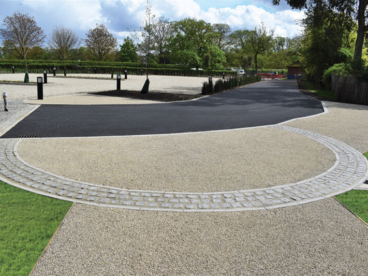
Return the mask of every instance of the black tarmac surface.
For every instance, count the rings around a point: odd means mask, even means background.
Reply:
[[[89,106],[65,105],[43,105],[24,119],[1,137],[4,138],[15,138],[21,136],[54,137],[114,136],[176,133],[218,130],[240,128],[277,124],[292,119],[317,114],[323,112],[322,103],[299,92],[296,81],[274,81],[264,81],[227,92],[194,101],[157,104],[133,105],[93,105]]]

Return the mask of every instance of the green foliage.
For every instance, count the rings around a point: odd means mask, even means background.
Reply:
[[[137,50],[132,39],[128,37],[124,39],[124,43],[121,45],[120,46],[119,56],[118,61],[125,62],[135,62],[139,60],[138,53],[137,55]]]
[[[307,17],[302,21],[305,28],[305,34],[302,43],[302,47],[300,60],[304,67],[304,69],[308,75],[318,81],[322,80],[323,73],[334,64],[341,63],[346,61],[346,54],[342,51],[338,51],[342,48],[350,49],[351,47],[354,36],[353,26],[354,26],[353,20],[344,13],[338,10],[331,9],[323,0],[322,2],[309,8],[306,13]]]
[[[326,88],[327,89],[331,89],[331,78],[332,74],[336,75],[337,76],[344,76],[348,75],[351,70],[349,64],[343,63],[337,63],[339,64],[335,64],[326,70],[323,75],[323,81]]]
[[[310,81],[303,80],[303,83],[308,90],[313,93],[321,97],[324,97],[333,100],[335,100],[335,96],[334,92],[328,89],[324,89],[320,87],[320,85],[314,82]]]
[[[218,33],[214,31],[211,24],[201,20],[186,18],[173,24],[175,35],[170,37],[168,46],[171,51],[171,61],[182,64],[187,64],[191,67],[199,68],[202,67],[213,69],[215,65],[226,61],[224,53],[215,43],[218,39]]]
[[[229,89],[231,89],[248,84],[256,82],[261,81],[261,77],[259,76],[251,76],[247,77],[243,76],[243,77],[236,76],[234,77],[228,78],[224,80],[223,79],[219,79],[215,82],[214,86],[212,81],[204,82],[202,88],[202,94],[205,95],[222,92],[223,91]]]
[[[0,181],[0,275],[28,275],[32,269],[72,204],[73,203],[50,198],[29,192],[12,186]]]
[[[267,50],[271,49],[273,42],[273,35],[274,31],[272,30],[268,32],[262,22],[260,27],[252,31],[249,31],[247,36],[246,38],[246,42],[249,46],[254,57],[256,71],[258,74],[258,55],[265,53]]]

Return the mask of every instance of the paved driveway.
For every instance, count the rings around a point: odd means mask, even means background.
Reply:
[[[54,105],[42,106],[5,134],[2,138],[14,138],[18,136],[33,135],[40,137],[67,137],[135,135],[192,132],[240,128],[275,124],[295,118],[317,114],[323,111],[321,103],[317,100],[300,93],[295,81],[264,81],[227,92],[193,101],[157,104],[153,105],[110,105],[84,106]]]

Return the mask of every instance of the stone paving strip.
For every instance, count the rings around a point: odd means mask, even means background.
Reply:
[[[0,115],[0,137],[4,134],[12,127],[20,121],[26,116],[31,113],[39,107],[41,105],[30,105],[26,104],[21,101],[10,101],[8,104],[8,112],[1,112]]]
[[[337,160],[332,168],[316,177],[298,182],[269,188],[234,191],[203,193],[194,193],[155,191],[131,190],[97,185],[68,179],[43,171],[24,162],[17,154],[17,147],[22,139],[1,139],[2,150],[0,154],[0,172],[4,181],[17,187],[37,193],[69,201],[102,206],[141,210],[194,212],[213,211],[234,211],[268,209],[297,205],[330,197],[352,189],[365,181],[368,176],[368,163],[362,154],[346,144],[322,135],[300,129],[278,125],[273,127],[303,135],[323,144],[334,152]]]

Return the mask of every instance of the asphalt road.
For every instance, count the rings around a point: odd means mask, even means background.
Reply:
[[[218,130],[240,128],[275,124],[295,118],[317,114],[323,112],[321,102],[299,92],[296,81],[274,81],[264,81],[227,92],[194,101],[144,105],[99,105],[87,106],[65,105],[45,105],[40,107],[2,136],[2,138],[14,138],[27,135],[34,135],[38,137],[73,137],[96,136],[114,136],[175,133]]]

